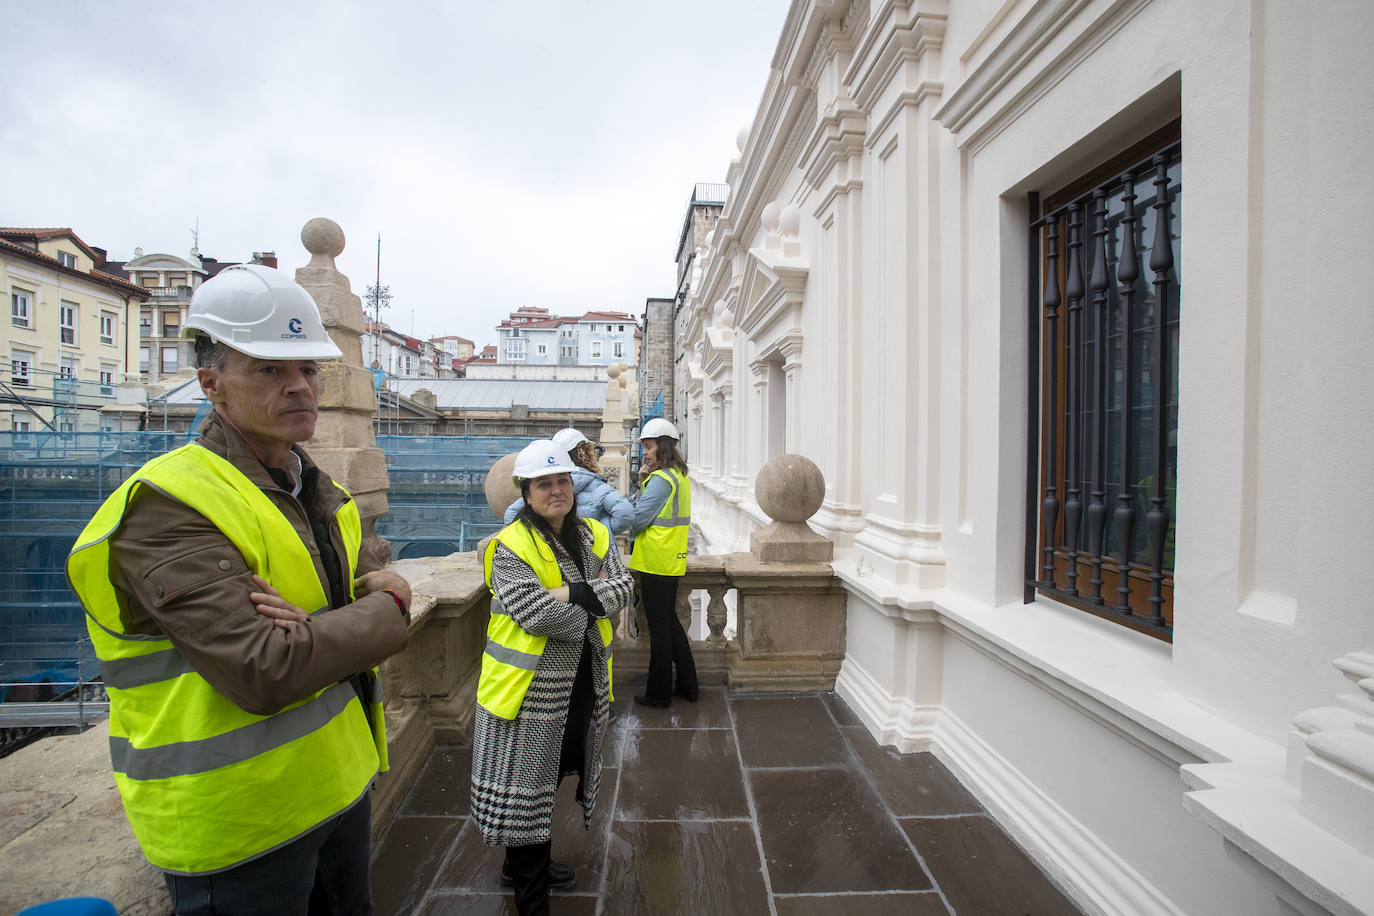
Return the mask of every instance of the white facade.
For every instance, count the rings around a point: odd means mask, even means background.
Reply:
[[[520,365],[556,365],[558,361],[559,332],[556,327],[503,327],[498,328],[500,339],[499,361],[503,364]]]
[[[978,0],[956,3],[798,0],[788,14],[759,111],[726,178],[732,189],[679,319],[678,417],[694,478],[694,518],[706,553],[747,549],[749,532],[767,521],[752,497],[754,475],[771,456],[798,451],[823,468],[827,500],[811,524],[836,542],[836,571],[848,590],[848,654],[836,687],[880,740],[904,751],[933,749],[1087,913],[1122,914],[1374,913],[1374,519],[1371,345],[1374,317],[1363,275],[1374,241],[1365,157],[1374,146],[1374,64],[1364,44],[1374,32],[1374,6],[1362,1]],[[1031,361],[1029,193],[1057,191],[1178,121],[1182,140],[1181,254],[1182,308],[1178,382],[1177,545],[1172,643],[1162,642],[1042,596],[1026,603],[1028,409],[1040,396],[1026,380]]]
[[[398,333],[383,325],[368,322],[367,327],[361,338],[361,350],[364,363],[373,370],[381,370],[386,376],[411,377],[421,377],[423,362],[421,351],[422,342]],[[427,375],[431,377],[435,374],[431,358]]]
[[[635,333],[638,327],[637,320],[628,315],[606,312],[602,313],[589,313],[576,320],[576,362],[581,365],[608,366],[620,363],[636,364]]]

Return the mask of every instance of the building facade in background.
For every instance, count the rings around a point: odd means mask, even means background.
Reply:
[[[726,176],[731,191],[698,258],[679,315],[673,420],[685,430],[700,548],[711,554],[744,550],[765,518],[752,483],[768,459],[799,452],[823,469],[826,500],[809,524],[836,543],[834,568],[847,590],[847,655],[836,688],[879,740],[902,751],[933,750],[1058,883],[1090,914],[1374,913],[1374,592],[1371,470],[1374,316],[1359,268],[1374,247],[1364,156],[1374,145],[1374,62],[1363,45],[1374,30],[1374,7],[1359,0],[968,3],[793,2],[758,114]]]
[[[642,318],[643,326],[643,337],[639,375],[639,411],[642,419],[658,416],[673,416],[675,408],[673,381],[674,357],[674,323],[675,299],[650,298],[646,300]]]
[[[138,380],[137,321],[151,292],[108,270],[104,250],[88,245],[70,229],[0,228],[0,276],[11,305],[11,320],[4,325],[3,348],[11,364],[0,391],[0,428],[22,432],[49,429],[86,432],[101,428],[103,407],[115,405],[118,385]]]
[[[165,253],[144,253],[143,248],[135,248],[133,260],[108,263],[109,270],[149,290],[151,295],[140,311],[138,335],[139,339],[138,368],[140,381],[153,385],[164,386],[182,381],[195,371],[194,341],[180,336],[190,298],[201,284],[235,262],[223,262],[203,256],[194,247],[186,258]],[[252,262],[275,268],[278,262],[274,252],[254,252]]]
[[[634,316],[621,312],[594,311],[575,317],[559,317],[540,307],[521,307],[498,326],[498,361],[501,365],[520,366],[590,366],[605,367],[623,363],[634,365],[637,358],[636,347],[638,324]]]

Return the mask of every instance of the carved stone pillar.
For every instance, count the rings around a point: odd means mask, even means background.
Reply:
[[[725,573],[738,594],[738,643],[727,650],[730,684],[761,689],[832,689],[845,653],[845,592],[830,567],[834,544],[811,530],[805,521],[819,508],[824,496],[824,478],[817,465],[802,456],[790,453],[771,460],[760,470],[755,483],[755,500],[775,522],[752,535],[750,553],[726,556]]]
[[[312,255],[309,265],[297,270],[294,278],[310,293],[321,313],[322,321],[344,358],[321,362],[319,374],[319,415],[314,436],[305,446],[319,465],[349,491],[357,505],[362,519],[363,547],[381,562],[390,561],[391,546],[375,533],[375,521],[388,510],[386,491],[389,486],[384,453],[376,447],[372,420],[377,408],[371,373],[363,367],[361,341],[365,323],[359,297],[352,292],[348,278],[337,270],[334,260],[346,246],[342,229],[332,220],[317,217],[306,224],[301,233],[302,244]]]
[[[613,488],[622,493],[630,493],[629,465],[624,427],[625,414],[622,404],[626,390],[626,364],[620,363],[607,368],[608,381],[602,418],[602,425],[598,444],[604,449],[599,461],[602,471]]]

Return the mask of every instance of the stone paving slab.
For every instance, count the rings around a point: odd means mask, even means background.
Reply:
[[[572,780],[565,781],[555,808],[553,856],[579,870],[575,887],[552,895],[552,913],[615,916],[622,914],[730,914],[736,916],[877,916],[884,914],[983,916],[1022,914],[1061,916],[1078,912],[932,754],[902,754],[878,746],[840,699],[832,694],[734,695],[723,687],[704,687],[699,704],[677,702],[667,711],[634,706],[629,689],[620,692],[606,750],[600,802],[590,830],[584,830]],[[465,806],[471,755],[467,747],[437,747],[373,855],[377,914],[514,914],[513,898],[497,881],[503,850],[483,846]]]

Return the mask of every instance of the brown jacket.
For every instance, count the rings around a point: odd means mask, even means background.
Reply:
[[[166,634],[178,651],[210,684],[247,712],[267,716],[333,683],[374,666],[405,647],[408,627],[390,594],[375,593],[285,629],[257,612],[247,595],[258,590],[242,555],[218,528],[191,508],[148,486],[139,487],[111,544],[112,577],[119,591],[127,633]],[[290,492],[279,487],[236,432],[212,414],[198,443],[224,457],[260,487],[291,523],[313,557],[317,575],[328,595],[328,577],[303,507]],[[330,520],[348,497],[320,470],[314,506]],[[331,540],[342,563],[347,554],[337,525],[330,524]],[[377,568],[364,552],[358,563],[358,576]],[[304,467],[314,466],[303,450],[296,448]]]

